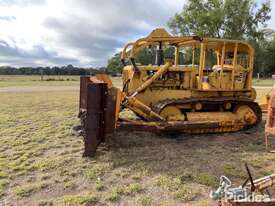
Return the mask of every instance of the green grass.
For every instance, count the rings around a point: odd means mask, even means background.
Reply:
[[[197,194],[189,187],[183,186],[183,185],[179,187],[174,193],[174,197],[182,202],[187,202],[195,199],[195,198]]]
[[[132,183],[128,185],[124,188],[124,189],[123,193],[127,195],[133,195],[137,193],[140,193],[142,190],[142,186],[138,183]]]
[[[173,194],[174,198],[177,199],[182,202],[187,202],[193,200],[196,196],[197,195],[192,188],[182,183],[180,179],[178,178],[174,178],[167,176],[158,176],[155,180],[155,186],[165,189],[169,191]]]
[[[89,168],[84,171],[84,176],[87,177],[87,178],[92,180],[100,177],[104,175],[104,173],[108,171],[110,168],[111,170],[111,166],[107,164],[96,164],[91,168]]]
[[[157,176],[155,179],[155,185],[164,189],[166,189],[172,191],[177,190],[179,187],[181,183],[180,179],[179,178],[175,178],[168,176],[160,175],[162,176]]]
[[[4,179],[8,178],[8,174],[4,172],[0,171],[0,179]]]
[[[49,182],[39,182],[37,183],[33,183],[25,184],[21,186],[17,186],[14,190],[14,193],[18,196],[23,197],[27,197],[34,193],[35,192],[40,190],[43,189],[47,188],[50,184]]]
[[[96,196],[92,195],[67,195],[69,196],[64,196],[61,200],[57,201],[52,205],[57,206],[87,206],[91,205],[91,204],[96,202],[97,200]]]
[[[80,123],[77,117],[79,96],[78,91],[56,91],[54,92],[1,93],[0,110],[0,202],[8,197],[12,205],[62,205],[64,202],[69,205],[149,205],[190,205],[209,206],[208,192],[212,189],[218,187],[219,176],[226,175],[237,185],[242,183],[246,177],[244,162],[249,162],[254,177],[270,174],[275,171],[275,154],[266,153],[264,149],[264,124],[245,132],[222,134],[194,135],[178,134],[176,139],[157,134],[133,131],[129,132],[118,132],[110,137],[108,144],[100,146],[95,158],[82,158],[83,148],[82,138],[71,135],[71,127]],[[36,86],[39,82],[29,79],[27,84]],[[270,138],[271,145],[275,145],[275,138]],[[77,85],[79,81],[68,81],[68,83]],[[60,82],[48,81],[50,86]]]
[[[140,197],[137,201],[137,205],[140,206],[154,206],[158,205],[149,197],[147,196],[144,196]]]
[[[111,188],[111,190],[108,194],[106,198],[106,200],[113,202],[116,201],[123,195],[124,191],[123,187],[121,186],[118,186]]]
[[[200,184],[212,187],[216,187],[214,186],[218,185],[219,181],[218,183],[218,178],[215,176],[205,173],[201,173],[199,174],[194,176],[193,179],[195,182]]]
[[[242,169],[227,163],[227,164],[223,166],[223,172],[226,176],[241,177],[245,178],[247,175],[243,169],[242,171]]]
[[[5,191],[7,187],[7,186],[9,183],[9,181],[3,179],[1,180],[0,181],[0,198],[5,195]]]
[[[113,202],[116,201],[123,196],[132,196],[141,192],[142,190],[142,186],[138,183],[131,183],[127,185],[123,185],[112,187],[111,191],[108,194],[106,200]]]

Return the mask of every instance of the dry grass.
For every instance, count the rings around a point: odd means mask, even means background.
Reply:
[[[275,82],[273,79],[263,79],[257,80],[259,79],[253,79],[253,85],[256,86],[273,86]]]
[[[20,75],[0,75],[0,88],[3,87],[8,87],[29,86],[74,86],[78,87],[80,78],[79,76],[73,76],[59,75],[61,76],[53,75],[49,75],[51,76],[44,75],[43,80],[44,81],[41,81],[41,77],[38,75],[30,75],[26,76]],[[120,87],[121,87],[121,78],[119,77],[112,77],[112,80],[115,86]]]
[[[38,75],[21,76],[19,75],[0,75],[0,87],[20,86],[64,86],[75,85],[75,86],[79,85],[79,76],[53,76],[55,75],[49,76],[45,76],[43,77],[43,81],[41,81],[41,77]]]
[[[184,205],[214,205],[208,197],[209,191],[217,185],[219,175],[226,174],[237,184],[241,184],[245,178],[244,161],[251,165],[254,176],[258,177],[275,172],[275,154],[271,154],[264,151],[263,136],[263,123],[257,128],[244,132],[221,134],[197,135],[189,135],[179,134],[176,138],[163,135],[143,132],[121,132],[113,135],[108,145],[101,145],[95,159],[85,159],[81,157],[83,150],[82,138],[71,136],[70,128],[80,122],[77,118],[78,104],[78,92],[72,91],[65,92],[1,93],[0,110],[0,200],[15,205],[115,205]]]

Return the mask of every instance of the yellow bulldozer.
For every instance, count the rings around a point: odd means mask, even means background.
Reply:
[[[137,130],[192,133],[196,134],[207,133],[233,132],[252,127],[261,122],[262,116],[261,107],[255,102],[256,92],[252,87],[252,81],[254,50],[246,41],[209,38],[203,38],[196,36],[172,36],[164,29],[154,29],[149,36],[127,44],[121,53],[121,61],[124,66],[122,73],[122,89],[114,87],[110,78],[103,74],[93,77],[87,76],[81,77],[80,88],[80,103],[79,116],[81,120],[82,133],[85,141],[85,149],[84,156],[94,156],[98,145],[105,140],[106,135],[117,130]],[[139,59],[138,55],[145,50],[153,61],[146,64]],[[135,114],[136,118],[126,118],[121,116],[120,112],[126,109]]]

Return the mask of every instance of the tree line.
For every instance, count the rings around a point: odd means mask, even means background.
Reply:
[[[168,22],[167,24],[172,33],[177,36],[181,35],[186,36],[194,35],[204,37],[220,38],[246,40],[255,48],[255,56],[254,73],[255,77],[259,72],[262,77],[270,77],[270,75],[275,73],[275,31],[271,29],[267,29],[267,23],[271,18],[271,1],[267,0],[258,6],[255,0],[187,0],[182,10],[174,15]],[[120,62],[119,53],[118,53],[108,60],[107,71],[112,72],[121,72],[122,68],[122,64]],[[146,49],[138,55],[137,60],[142,63],[150,61],[151,57]]]
[[[105,67],[97,68],[83,68],[75,67],[72,65],[66,65],[68,66],[64,66],[58,67],[59,66],[49,67],[19,67],[19,68],[8,66],[4,66],[0,67],[0,75],[95,75],[99,73],[108,73],[108,72]]]

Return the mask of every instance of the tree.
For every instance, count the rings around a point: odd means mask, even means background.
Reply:
[[[137,54],[136,61],[141,64],[144,65],[153,64],[154,62],[155,53],[156,53],[154,48],[149,49],[147,48],[144,49]]]
[[[56,66],[51,68],[52,67],[21,67],[19,68],[7,66],[0,66],[0,75],[48,75],[93,75],[101,72],[97,69],[91,68],[81,68],[75,67],[72,65],[67,65],[69,66],[64,66],[60,67]]]
[[[155,54],[155,50],[153,49],[151,49],[145,48],[137,54],[136,58],[136,62],[141,64],[144,65],[151,64],[153,63],[153,59]],[[115,73],[120,73],[122,70],[123,66],[120,59],[120,53],[116,53],[115,55],[108,60],[107,71],[108,73],[117,74]]]
[[[269,0],[263,3],[258,7],[254,0],[188,0],[180,13],[176,13],[174,17],[169,20],[168,25],[174,34],[181,35],[193,35],[224,38],[237,39],[259,39],[263,37],[263,33],[259,30],[260,26],[265,27],[267,21],[271,18],[270,14],[271,10]]]
[[[145,48],[140,51],[136,54],[136,56],[135,60],[137,64],[146,65],[150,64],[154,64],[155,62],[156,51],[156,47],[155,46],[150,48]],[[123,66],[120,60],[120,53],[116,53],[115,55],[108,60],[107,71],[107,73],[113,73],[111,74],[120,73],[122,70]],[[165,57],[172,56],[174,55],[174,51],[175,52],[173,47],[165,47],[165,45],[163,49],[164,51],[164,55]],[[129,62],[126,63],[129,64]]]
[[[262,68],[263,71],[260,72],[266,76],[264,77],[271,77],[272,74],[275,74],[275,63],[274,59],[275,55],[275,39],[273,39],[273,40],[265,42],[265,45],[263,50],[262,55],[260,59],[262,64],[260,68]]]
[[[255,0],[188,0],[180,13],[176,13],[174,17],[169,20],[168,25],[174,34],[179,35],[196,35],[204,37],[213,37],[233,39],[244,39],[249,41],[255,49],[255,72],[268,73],[266,59],[266,55],[272,53],[269,47],[269,53],[267,50],[269,44],[269,40],[267,40],[267,35],[272,35],[272,31],[269,29],[262,29],[266,27],[266,22],[271,18],[270,14],[271,10],[270,4],[270,0],[267,0],[259,6],[255,2]]]
[[[113,57],[108,60],[107,68],[107,72],[110,73],[114,74],[122,72],[121,71],[123,66],[120,60],[120,53],[116,53]]]

